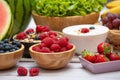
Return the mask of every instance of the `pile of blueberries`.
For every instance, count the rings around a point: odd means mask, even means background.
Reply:
[[[0,41],[0,53],[12,52],[17,50],[21,48],[21,43],[20,42],[15,40],[11,41],[8,40],[10,39],[5,39],[2,41]]]

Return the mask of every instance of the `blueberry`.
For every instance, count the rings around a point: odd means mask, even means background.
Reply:
[[[9,39],[4,39],[3,42],[5,43],[9,43]]]
[[[3,50],[4,48],[4,46],[2,45],[0,45],[0,50]]]
[[[92,26],[88,28],[91,30],[96,28]]]
[[[4,53],[4,50],[0,50],[0,53]]]
[[[2,41],[0,41],[0,45],[4,44],[4,42]]]
[[[35,40],[40,40],[40,36],[38,35],[36,35],[35,38]]]

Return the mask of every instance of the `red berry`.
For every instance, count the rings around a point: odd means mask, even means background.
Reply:
[[[39,46],[34,46],[33,45],[32,50],[39,52],[41,52],[41,48],[40,50]]]
[[[26,34],[23,32],[21,32],[16,35],[16,39],[22,40],[26,38]]]
[[[82,28],[81,31],[81,33],[88,33],[89,31],[89,29],[87,28]]]
[[[43,26],[42,32],[46,32],[50,31],[50,30],[49,26]]]
[[[27,30],[26,29],[25,33],[28,34],[34,33],[34,29],[31,28]]]
[[[61,47],[57,44],[52,44],[50,48],[52,50],[50,51],[59,52]]]
[[[66,51],[68,49],[66,47],[62,47],[60,50],[60,52]]]
[[[73,45],[72,44],[68,44],[67,46],[67,50],[69,50],[73,48]]]
[[[50,35],[50,36],[53,40],[58,41],[58,40],[57,36],[53,35]]]
[[[109,60],[105,55],[101,54],[97,54],[96,57],[95,63],[97,63],[109,61]]]
[[[51,35],[57,36],[57,32],[53,31],[49,31],[48,34]]]
[[[68,44],[68,42],[66,38],[63,37],[58,40],[58,44],[62,47],[66,47]]]
[[[111,47],[109,43],[105,42],[102,42],[98,44],[97,49],[98,53],[103,54],[109,54],[111,51]]]
[[[39,25],[37,25],[36,28],[36,33],[41,33],[43,29],[43,26]]]
[[[41,52],[50,53],[51,52],[49,48],[47,47],[42,47],[41,50]]]
[[[42,40],[47,37],[49,37],[48,33],[44,33],[46,32],[40,34],[40,39]]]
[[[110,61],[119,60],[120,60],[120,56],[115,53],[110,53],[108,57],[110,60]]]
[[[46,47],[45,43],[40,43],[39,46],[39,48]]]
[[[39,72],[39,68],[32,68],[29,70],[30,76],[38,76],[40,71]]]
[[[41,41],[43,42],[41,43],[45,43],[46,46],[49,47],[54,43],[54,40],[52,39],[53,38],[47,37]]]
[[[22,66],[19,66],[17,70],[18,75],[21,76],[26,76],[28,72],[26,68]]]

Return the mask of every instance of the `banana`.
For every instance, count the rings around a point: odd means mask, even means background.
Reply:
[[[120,6],[116,7],[115,7],[107,10],[101,14],[101,16],[102,18],[106,16],[107,12],[108,13],[120,14]]]
[[[120,6],[120,0],[117,0],[109,2],[106,4],[106,7],[110,9],[115,7]]]

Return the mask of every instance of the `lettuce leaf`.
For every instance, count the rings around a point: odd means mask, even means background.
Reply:
[[[47,16],[59,17],[70,16],[84,15],[88,14],[92,12],[100,12],[102,9],[104,5],[107,1],[108,0],[34,0],[33,5],[32,3],[33,11],[40,15]]]

